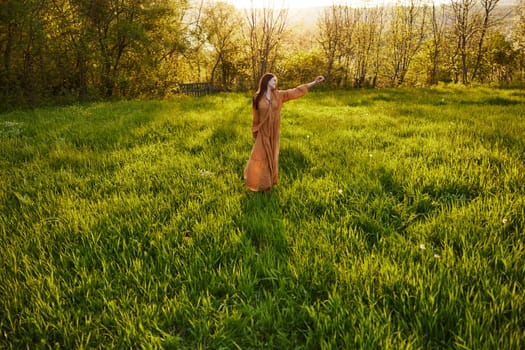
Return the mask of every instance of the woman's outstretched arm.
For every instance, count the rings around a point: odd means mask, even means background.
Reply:
[[[308,86],[308,88],[310,88],[319,83],[320,83],[325,80],[324,76],[320,75],[321,76],[315,77],[317,78],[313,81],[307,84]]]
[[[306,83],[299,86],[293,89],[285,90],[280,92],[282,96],[282,101],[283,103],[288,101],[294,99],[304,96],[311,87],[325,80],[324,76],[318,76],[315,80],[309,83]]]

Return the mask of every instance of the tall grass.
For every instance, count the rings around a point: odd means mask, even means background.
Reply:
[[[19,111],[0,115],[0,348],[80,348],[250,349],[417,348],[514,349],[525,347],[525,242],[525,92],[518,90],[439,88],[415,90],[411,89],[316,92],[286,104],[283,112],[279,184],[270,195],[249,193],[242,182],[242,173],[252,146],[249,96],[230,94],[162,101],[132,101]]]

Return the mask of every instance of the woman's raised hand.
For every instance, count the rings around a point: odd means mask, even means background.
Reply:
[[[315,77],[317,78],[313,81],[307,84],[309,88],[310,88],[315,85],[325,80],[324,76],[320,75],[321,76]]]
[[[317,77],[316,76],[315,82],[318,83],[323,82],[325,79],[325,77],[321,75]]]

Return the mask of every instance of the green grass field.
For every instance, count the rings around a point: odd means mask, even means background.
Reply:
[[[271,195],[248,193],[241,177],[252,146],[250,96],[239,94],[221,94],[197,98],[181,97],[168,101],[127,101],[0,113],[0,348],[15,349],[161,348],[174,349],[525,349],[525,91],[441,87],[433,89],[318,91],[284,105],[281,137],[280,182]]]

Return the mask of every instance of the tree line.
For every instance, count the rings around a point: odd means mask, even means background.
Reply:
[[[30,0],[5,0],[0,3],[0,89],[1,107],[104,99],[116,97],[157,97],[178,93],[180,83],[210,81],[216,89],[230,91],[252,90],[261,74],[271,71],[291,85],[305,81],[318,74],[326,74],[328,87],[377,87],[434,85],[440,82],[498,84],[519,84],[525,82],[525,0],[503,6],[496,0],[451,0],[439,4],[421,0],[409,0],[386,6],[357,7],[334,5],[323,9],[314,24],[294,21],[288,10],[271,6],[239,10],[227,2],[206,0]]]

